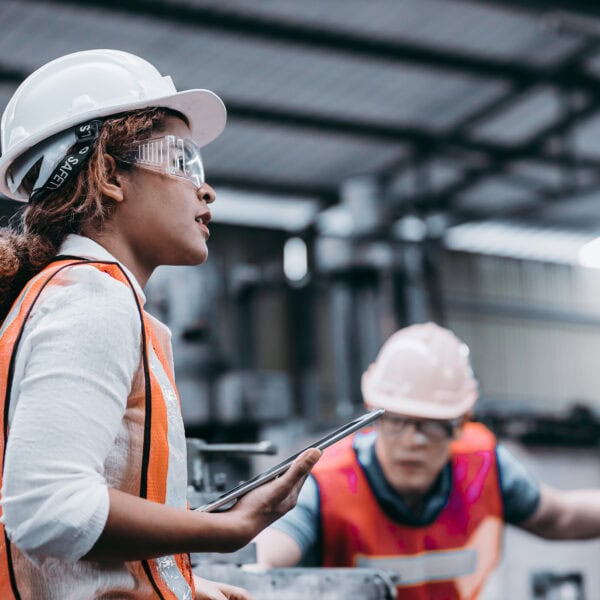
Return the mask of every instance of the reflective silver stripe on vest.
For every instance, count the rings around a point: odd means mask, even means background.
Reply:
[[[168,442],[169,448],[168,467],[165,504],[184,509],[187,505],[187,459],[184,427],[178,400],[176,394],[166,373],[154,350],[150,346],[149,357],[150,369],[155,376],[160,386],[166,404],[168,425]],[[179,600],[192,600],[192,592],[172,556],[166,556],[155,559],[158,571],[162,579]]]
[[[180,600],[192,600],[192,591],[180,571],[173,556],[166,556],[155,559],[155,563],[161,578],[175,596]]]
[[[415,585],[428,582],[454,579],[474,573],[477,567],[477,550],[470,548],[451,551],[438,551],[412,556],[377,558],[373,557],[359,556],[357,560],[357,566],[386,570],[398,575],[399,579],[398,585]]]

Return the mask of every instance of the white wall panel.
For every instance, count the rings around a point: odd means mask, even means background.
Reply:
[[[447,305],[448,325],[471,346],[473,365],[480,381],[483,401],[513,403],[544,412],[562,411],[577,402],[589,404],[600,410],[600,271],[571,266],[461,253],[449,253],[444,260],[443,286]]]

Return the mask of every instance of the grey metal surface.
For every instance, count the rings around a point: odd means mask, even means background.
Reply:
[[[254,600],[347,600],[351,599],[370,600],[393,600],[395,594],[392,580],[385,572],[372,569],[352,568],[347,569],[337,568],[306,568],[272,569],[262,572],[254,572],[230,565],[204,565],[195,568],[195,572],[202,577],[217,581],[222,581],[245,588],[251,593]]]
[[[250,543],[236,551],[231,553],[192,553],[190,556],[192,567],[201,574],[205,569],[209,569],[214,565],[219,565],[240,566],[246,564],[255,564],[257,559],[256,547],[256,543]]]

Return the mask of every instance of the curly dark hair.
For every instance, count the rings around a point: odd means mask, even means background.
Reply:
[[[66,183],[60,190],[48,193],[15,215],[8,227],[0,228],[0,323],[5,319],[14,301],[29,279],[42,270],[56,255],[67,234],[99,229],[114,209],[115,202],[101,194],[101,185],[110,178],[105,154],[115,157],[121,166],[126,167],[118,160],[125,157],[133,142],[150,138],[164,126],[164,120],[174,112],[164,108],[151,108],[134,111],[109,118],[104,121],[94,149],[87,163],[75,179]],[[38,164],[26,177],[25,184],[34,182],[39,168]]]

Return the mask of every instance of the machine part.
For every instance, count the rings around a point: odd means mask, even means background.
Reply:
[[[581,404],[572,405],[568,410],[554,413],[542,413],[532,408],[526,408],[521,404],[514,406],[507,403],[504,405],[487,403],[476,410],[476,417],[499,436],[517,439],[525,445],[548,445],[567,447],[596,447],[600,439],[600,420],[593,407]]]
[[[532,573],[531,581],[532,593],[532,600],[585,600],[584,579],[581,572],[560,574],[550,572],[542,571]]]
[[[372,600],[393,600],[396,596],[395,585],[389,574],[384,571],[362,568],[281,568],[262,571],[252,571],[234,566],[214,564],[197,567],[195,571],[202,577],[218,581],[226,581],[231,584],[247,589],[255,600],[304,600],[308,599],[331,600],[347,600],[351,599]]]
[[[273,443],[266,441],[255,443],[227,444],[210,444],[201,439],[187,438],[188,501],[191,508],[196,508],[216,499],[227,486],[226,474],[218,472],[212,475],[211,463],[214,458],[221,458],[229,456],[242,456],[262,454],[267,455],[273,455],[277,454],[277,448]]]

